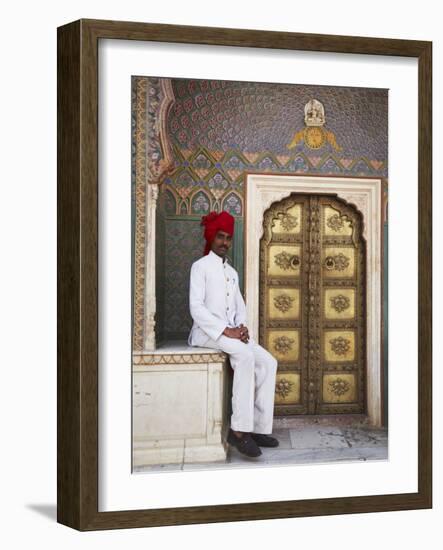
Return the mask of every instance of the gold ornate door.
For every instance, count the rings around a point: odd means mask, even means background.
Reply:
[[[361,215],[355,208],[332,196],[319,195],[294,194],[272,205],[265,213],[263,222],[264,230],[260,245],[260,343],[273,354],[279,363],[275,391],[275,415],[361,413],[365,412],[366,334],[365,306],[366,298],[366,257]]]

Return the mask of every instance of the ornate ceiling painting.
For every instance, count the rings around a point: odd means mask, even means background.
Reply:
[[[163,192],[169,189],[169,210],[172,214],[174,202],[176,215],[199,215],[207,210],[226,209],[236,216],[243,216],[243,178],[245,172],[315,174],[387,177],[387,161],[388,139],[387,116],[388,109],[387,90],[355,88],[246,82],[173,79],[169,81],[174,99],[168,111],[164,126],[173,155],[174,168],[171,174],[162,180],[165,184]],[[152,79],[153,89],[167,79]]]

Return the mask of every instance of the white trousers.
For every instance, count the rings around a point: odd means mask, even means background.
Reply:
[[[211,339],[205,343],[204,347],[219,349],[228,354],[234,372],[232,394],[232,405],[231,428],[236,431],[249,432],[268,434],[272,433],[273,415],[277,361],[270,353],[252,339],[245,343],[238,339],[230,338],[222,335],[215,341]]]

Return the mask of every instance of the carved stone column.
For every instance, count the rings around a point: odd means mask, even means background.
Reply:
[[[135,148],[135,254],[133,351],[155,351],[155,327],[156,297],[155,274],[156,216],[157,200],[161,183],[174,169],[173,157],[167,133],[167,113],[174,100],[174,96],[170,79],[134,77],[134,100],[133,107],[135,123],[133,137]]]
[[[144,288],[145,292],[144,301],[145,320],[144,335],[144,351],[155,351],[155,324],[156,302],[156,264],[155,260],[156,256],[156,212],[159,189],[159,184],[148,184],[146,198],[146,228],[145,241],[146,245],[145,266],[145,283]]]

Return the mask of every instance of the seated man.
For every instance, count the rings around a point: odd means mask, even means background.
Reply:
[[[201,225],[205,226],[206,247],[202,258],[192,264],[190,279],[190,312],[194,322],[188,340],[190,345],[219,349],[228,354],[234,373],[233,380],[231,425],[227,439],[228,443],[234,446],[243,454],[250,457],[256,457],[262,454],[258,446],[275,447],[279,444],[276,439],[268,435],[272,433],[274,398],[277,360],[266,350],[250,338],[246,324],[246,307],[239,288],[238,274],[228,263],[226,254],[231,245],[234,228],[234,218],[223,210],[220,214],[213,212],[203,217]]]

